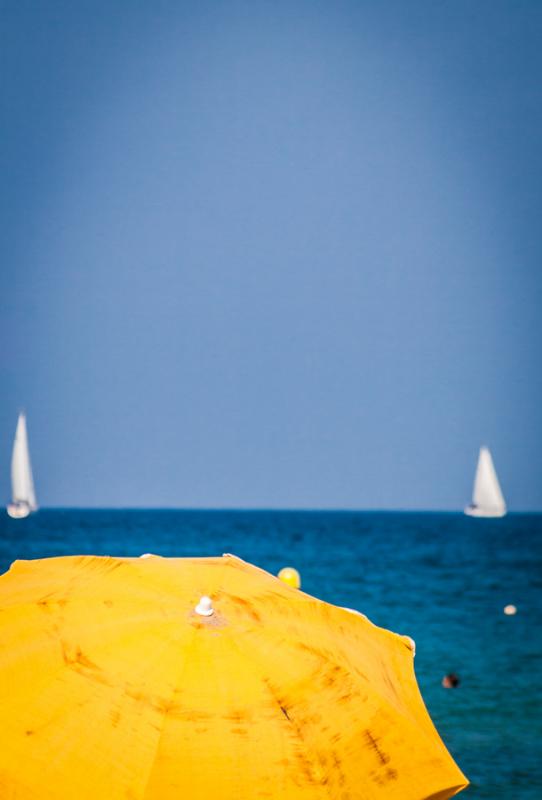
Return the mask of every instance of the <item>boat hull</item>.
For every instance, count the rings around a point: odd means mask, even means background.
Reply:
[[[7,505],[7,512],[10,517],[14,519],[21,519],[27,517],[31,513],[31,509],[27,504],[19,503],[16,503]]]
[[[489,509],[484,509],[479,507],[473,506],[468,506],[464,509],[464,513],[469,516],[481,518],[503,518],[506,514],[506,509],[502,510],[496,509],[495,510]]]

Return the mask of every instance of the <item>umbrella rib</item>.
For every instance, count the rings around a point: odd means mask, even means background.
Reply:
[[[314,775],[315,758],[312,754],[308,745],[301,733],[299,726],[290,716],[287,708],[273,690],[268,680],[264,677],[262,680],[267,690],[277,705],[283,715],[294,732],[296,739],[301,743],[303,750],[303,759],[309,769],[308,770],[312,780],[318,780]],[[259,667],[260,665],[256,659],[245,653],[232,636],[231,642],[243,658],[249,660],[254,664]],[[318,782],[317,786],[320,791],[320,796],[325,799],[332,797],[329,790],[327,783]]]
[[[318,787],[320,792],[324,792],[323,797],[331,797],[330,791],[327,780],[323,782],[314,777],[314,765],[318,758],[313,755],[308,744],[302,734],[300,727],[289,714],[286,706],[282,705],[280,698],[278,698],[267,681],[264,681],[267,689],[279,707],[281,712],[284,716],[293,730],[296,738],[301,744],[304,754],[303,759],[307,764],[310,770],[311,779],[318,782]]]
[[[162,725],[157,739],[153,757],[150,761],[150,765],[141,798],[141,800],[145,800],[156,762],[161,745],[163,737],[168,714],[168,710],[166,706],[163,710]],[[173,692],[182,680],[186,668],[187,660],[187,654],[189,651],[189,647],[184,648],[185,656],[181,663],[181,666],[178,673],[179,680],[176,680],[173,684]],[[192,631],[192,639],[194,636],[196,631]]]

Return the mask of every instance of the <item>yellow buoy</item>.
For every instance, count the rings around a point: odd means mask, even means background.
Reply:
[[[299,589],[301,585],[301,580],[299,572],[295,568],[291,567],[283,567],[278,574],[278,578],[290,586],[296,589]]]

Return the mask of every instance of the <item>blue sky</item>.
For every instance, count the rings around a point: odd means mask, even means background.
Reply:
[[[0,232],[0,452],[4,452],[0,489],[8,500],[10,449],[19,407],[26,408],[37,491],[41,505],[218,507],[461,508],[469,499],[479,445],[489,444],[510,509],[542,509],[542,317],[542,232],[540,221],[542,182],[542,6],[536,2],[228,2],[10,2],[0,4],[1,137]]]

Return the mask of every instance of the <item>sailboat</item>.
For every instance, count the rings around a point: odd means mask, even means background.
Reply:
[[[25,413],[21,412],[18,418],[13,448],[11,466],[12,502],[7,507],[7,514],[14,519],[22,519],[38,509],[36,500],[29,452]]]
[[[472,503],[464,509],[465,514],[477,517],[503,517],[506,513],[506,506],[489,449],[483,445],[480,449],[474,484]]]

